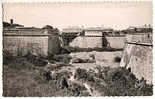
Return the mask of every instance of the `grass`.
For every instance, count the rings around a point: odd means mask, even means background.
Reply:
[[[73,58],[72,61],[72,63],[94,63],[96,61],[93,59],[85,59],[77,58]]]
[[[49,53],[46,59],[47,59],[52,63],[54,63],[56,61],[65,63],[69,63],[70,62],[70,58],[71,59],[73,58],[68,54],[54,54],[56,55],[52,54]]]
[[[47,72],[45,69],[45,67],[37,67],[32,63],[28,61],[27,60],[25,57],[14,57],[12,61],[6,65],[3,65],[3,96],[8,97],[41,97],[60,96],[83,96],[87,94],[88,93],[83,93],[83,87],[85,86],[81,86],[77,84],[69,84],[71,85],[67,88],[62,88],[59,86],[63,86],[62,83],[63,82],[62,78],[64,77],[67,79],[69,78],[67,78],[70,74],[71,73],[67,71],[57,72],[55,78],[52,78],[52,80],[46,80],[44,75],[43,74]]]
[[[66,54],[61,54],[59,55],[55,55],[53,56],[53,60],[60,62],[67,63],[69,63],[71,58],[72,58],[70,55]]]
[[[32,63],[36,66],[43,67],[41,66],[46,66],[47,65],[47,61],[45,61],[45,58],[40,56],[36,56],[32,54],[27,54],[25,57],[28,59],[26,60]]]
[[[89,93],[85,92],[86,90],[84,86],[76,83],[67,83],[68,88],[63,86],[66,86],[63,79],[69,80],[67,79],[70,77],[71,73],[70,71],[63,71],[55,73],[55,76],[52,76],[52,79],[48,80],[45,79],[44,73],[47,73],[49,70],[62,69],[57,66],[53,67],[53,65],[49,66],[49,68],[46,67],[48,66],[35,66],[37,65],[32,62],[37,58],[30,60],[24,57],[14,57],[10,54],[7,54],[3,55],[4,60],[5,59],[3,63],[3,96],[8,97],[37,97],[64,96],[89,96]],[[151,96],[153,93],[153,85],[149,85],[145,83],[145,80],[137,80],[134,74],[133,74],[128,70],[124,68],[118,67],[120,68],[113,68],[97,66],[97,73],[93,70],[88,70],[77,68],[75,75],[77,80],[89,83],[93,89],[98,91],[103,96]],[[68,59],[70,59],[68,55],[59,55],[54,57],[54,59],[58,61],[62,61],[64,57]],[[62,63],[60,67],[65,66]],[[141,83],[137,86],[138,85],[136,84],[140,82]]]
[[[35,68],[35,67],[32,63],[28,62],[26,58],[15,58],[17,59],[12,60],[12,62],[7,65],[4,65],[3,68],[3,96],[15,97],[19,97],[36,96],[66,96],[65,91],[65,90],[60,89],[56,86],[54,81],[51,81],[49,82],[43,79],[42,76],[41,77],[39,73]]]
[[[3,51],[3,64],[7,65],[9,63],[13,60],[13,57],[11,53],[8,52],[10,51],[4,50]]]

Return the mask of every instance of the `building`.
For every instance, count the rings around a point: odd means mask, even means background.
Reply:
[[[29,53],[33,53],[31,54],[38,55],[47,56],[49,52],[50,53],[55,54],[59,53],[60,47],[58,34],[54,33],[52,34],[50,29],[46,29],[30,27],[26,27],[20,26],[22,27],[14,27],[12,28],[4,27],[3,32],[3,49],[8,51],[14,55],[17,56],[17,55],[21,55],[23,56],[28,54]]]
[[[87,36],[85,37],[89,36],[98,37],[96,36],[101,37],[102,37],[103,33],[101,28],[86,28],[88,29],[84,29],[84,36]]]
[[[131,26],[124,30],[121,30],[127,34],[140,33],[148,33],[153,31],[153,29],[151,25],[150,24],[146,25],[146,24],[142,26]]]
[[[100,30],[96,29],[88,28],[90,29],[73,29],[75,30],[71,29],[70,31],[72,31],[67,33],[68,34],[72,33],[71,37],[73,34],[74,36],[68,43],[69,46],[83,48],[91,48],[100,47],[101,49],[102,45],[102,32]]]
[[[92,28],[79,28],[75,27],[77,28],[67,28],[63,29],[63,30],[61,35],[63,39],[64,45],[75,47],[84,48],[97,48],[108,47],[106,46],[113,48],[117,48],[122,49],[124,45],[125,40],[125,38],[126,40],[125,35],[121,35],[120,32],[121,31],[114,31],[113,29],[109,28],[94,27]]]
[[[64,30],[63,33],[70,35],[68,36],[64,36],[64,37],[68,38],[66,45],[72,46],[72,47],[89,48],[100,48],[105,47],[109,46],[107,47],[122,49],[124,45],[125,39],[125,35],[120,35],[119,33],[117,34],[113,29],[109,28],[105,28],[97,27],[93,28],[79,29],[78,30],[76,29],[74,30],[73,28],[69,30],[68,28],[67,30],[69,31],[64,32]]]

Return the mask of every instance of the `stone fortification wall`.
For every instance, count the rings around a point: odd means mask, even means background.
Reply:
[[[152,34],[153,33],[140,33],[142,34],[138,34],[130,35],[131,34],[126,35],[126,41],[129,42],[136,42],[139,43],[137,42],[142,43],[147,43],[152,44],[152,39],[153,41]]]
[[[96,37],[82,36],[78,36],[80,37],[76,37],[69,45],[73,47],[87,48],[95,48],[96,47],[101,48],[102,46],[102,37]]]
[[[14,55],[25,55],[30,52],[31,53],[38,55],[47,56],[49,52],[53,54],[57,54],[59,52],[60,46],[59,39],[58,35],[53,33],[49,34],[51,32],[50,30],[40,29],[34,29],[36,28],[28,29],[27,28],[21,29],[12,28],[10,29],[4,29],[3,32],[3,47],[4,49],[9,51],[10,52]]]
[[[107,40],[112,48],[123,48],[126,40],[126,37],[122,36],[123,37],[106,37]]]
[[[141,35],[127,35],[127,42],[129,43],[126,43],[124,49],[122,59],[120,65],[122,67],[131,68],[131,72],[133,72],[139,80],[140,79],[142,78],[142,77],[147,80],[147,83],[152,83],[153,73],[153,67],[152,60],[153,62],[152,49],[153,49],[151,39],[152,41],[152,35],[148,36],[148,34],[145,34]]]
[[[12,53],[12,54],[16,56],[16,55],[20,54],[21,55],[25,55],[29,52],[35,54],[47,55],[48,49],[48,36],[3,36],[3,49],[5,49]]]
[[[102,45],[104,44],[102,44],[104,40],[102,39],[106,39],[107,43],[108,41],[110,45],[112,48],[123,48],[124,47],[124,43],[126,39],[125,37],[108,37],[104,38],[101,36],[96,37],[98,36],[91,36],[93,37],[87,36],[78,36],[80,37],[76,37],[70,44],[70,46],[74,47],[87,48],[92,48],[97,47],[102,48]]]

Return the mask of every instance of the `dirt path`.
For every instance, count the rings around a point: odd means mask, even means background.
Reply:
[[[96,90],[89,85],[90,84],[84,83],[82,82],[77,80],[74,78],[75,72],[75,70],[73,70],[72,75],[69,80],[69,81],[79,84],[84,85],[88,92],[91,96],[101,96],[101,94]]]

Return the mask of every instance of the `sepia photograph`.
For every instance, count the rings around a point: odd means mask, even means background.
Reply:
[[[105,1],[107,2],[76,2],[30,3],[2,3],[2,35],[3,41],[2,55],[3,63],[2,61],[3,97],[88,97],[121,96],[153,96],[153,19],[153,5],[152,1],[111,2]]]

